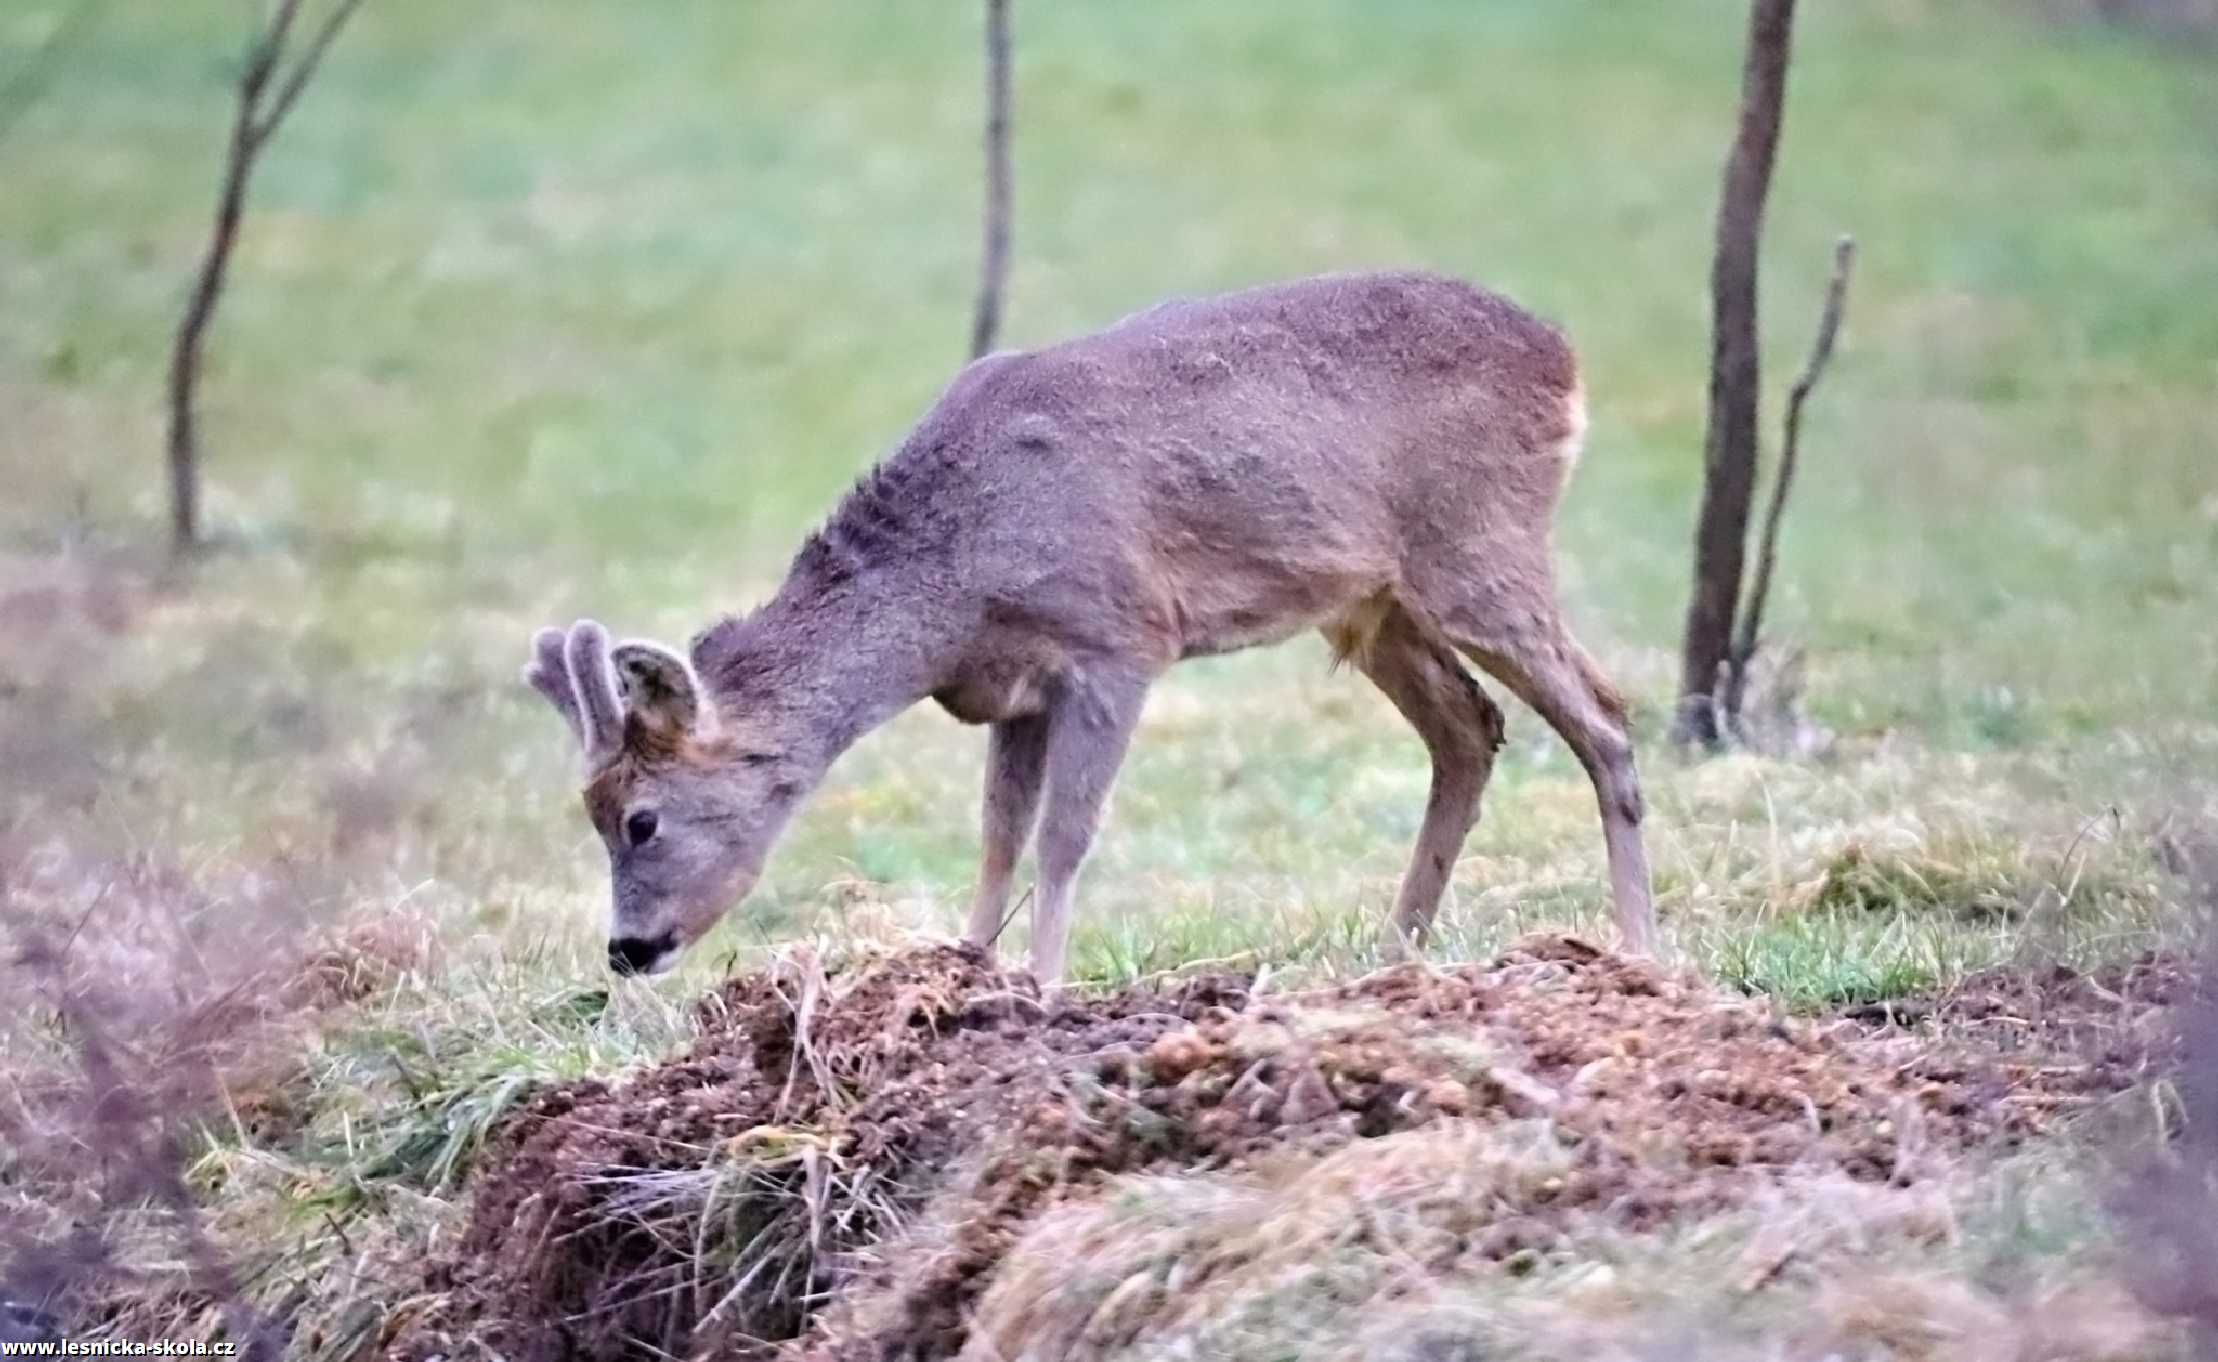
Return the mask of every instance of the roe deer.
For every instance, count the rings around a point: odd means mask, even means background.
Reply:
[[[617,973],[658,972],[751,889],[781,828],[832,762],[861,735],[928,696],[962,722],[990,725],[982,860],[967,936],[989,947],[1006,920],[1018,859],[1040,821],[1031,964],[1042,983],[1061,978],[1078,874],[1149,687],[1172,663],[1319,631],[1400,710],[1430,751],[1431,793],[1391,923],[1397,946],[1426,935],[1503,737],[1503,715],[1463,666],[1467,658],[1537,710],[1575,752],[1598,793],[1618,929],[1630,949],[1651,948],[1652,910],[1639,789],[1623,701],[1562,623],[1551,558],[1551,522],[1586,425],[1575,356],[1555,329],[1487,290],[1436,274],[1376,273],[1330,276],[1152,307],[1096,334],[1031,352],[991,354],[966,366],[908,436],[803,544],[771,601],[699,633],[687,657],[650,642],[615,646],[593,621],[539,632],[526,676],[566,717],[586,755],[585,806],[611,857],[614,918],[608,960]]]

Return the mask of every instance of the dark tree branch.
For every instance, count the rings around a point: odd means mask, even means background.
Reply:
[[[278,7],[259,34],[250,41],[248,55],[241,77],[240,88],[249,121],[279,61],[292,26],[298,16],[301,0],[279,0]]]
[[[262,150],[302,93],[334,39],[362,0],[337,0],[271,98],[271,83],[279,70],[303,0],[279,0],[262,27],[250,37],[237,84],[236,103],[210,237],[174,337],[168,374],[167,467],[170,491],[172,553],[182,558],[199,547],[199,448],[195,404],[207,329],[221,296],[242,219],[248,185]]]
[[[253,135],[257,146],[274,133],[300,97],[341,28],[360,6],[362,0],[337,0],[298,59],[277,93],[259,119]]]
[[[1724,698],[1725,722],[1738,728],[1749,665],[1757,649],[1761,624],[1775,567],[1779,532],[1796,467],[1802,409],[1830,362],[1843,316],[1855,251],[1854,238],[1844,235],[1836,242],[1831,276],[1812,350],[1788,397],[1783,423],[1782,446],[1759,543],[1759,555],[1749,594],[1740,616],[1738,637],[1731,654]]]
[[[987,117],[985,130],[986,188],[981,269],[971,340],[971,358],[982,356],[993,348],[1001,318],[1010,244],[1011,222],[1010,116],[1011,102],[1011,64],[1009,30],[1009,0],[986,0],[986,78]]]
[[[1714,748],[1720,740],[1715,691],[1732,642],[1757,461],[1760,366],[1757,339],[1758,256],[1763,214],[1778,141],[1791,44],[1794,0],[1752,0],[1738,126],[1724,174],[1711,279],[1713,331],[1703,489],[1696,533],[1694,582],[1685,624],[1681,689],[1673,740]]]

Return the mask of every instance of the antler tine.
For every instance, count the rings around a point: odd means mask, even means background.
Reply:
[[[584,731],[564,656],[564,634],[559,628],[548,627],[537,631],[532,642],[533,660],[520,671],[523,681],[542,694],[559,713],[580,745],[584,745]]]
[[[583,743],[589,767],[597,767],[622,749],[624,709],[609,659],[609,637],[603,626],[587,618],[572,625],[565,642],[565,659],[570,683],[575,694]]]

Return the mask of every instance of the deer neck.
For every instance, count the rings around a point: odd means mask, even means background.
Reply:
[[[825,584],[791,578],[773,599],[750,616],[718,627],[704,643],[700,662],[724,720],[737,732],[756,734],[821,770],[862,736],[933,693],[962,642],[925,584],[888,573]]]

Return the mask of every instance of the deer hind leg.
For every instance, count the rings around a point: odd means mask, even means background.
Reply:
[[[1371,639],[1348,648],[1346,639],[1333,639],[1411,724],[1426,745],[1432,761],[1431,785],[1420,832],[1399,890],[1385,945],[1396,954],[1414,951],[1429,933],[1453,866],[1478,815],[1479,802],[1504,735],[1504,717],[1445,643],[1425,633],[1405,611],[1391,609]]]
[[[1103,810],[1141,712],[1150,677],[1119,671],[1075,677],[1054,700],[1047,714],[1046,767],[1046,804],[1038,836],[1040,888],[1032,910],[1031,967],[1036,978],[1045,986],[1062,979],[1079,872],[1093,842]]]
[[[1034,831],[1046,767],[1049,725],[1045,714],[1000,722],[990,729],[982,822],[983,833],[980,875],[965,937],[971,943],[991,948],[1006,923],[1017,865]]]
[[[1488,571],[1460,579],[1476,589],[1434,591],[1426,603],[1442,629],[1464,653],[1541,715],[1572,749],[1595,787],[1605,837],[1616,923],[1625,947],[1641,954],[1654,950],[1654,927],[1650,871],[1642,834],[1643,802],[1624,700],[1563,626],[1553,597],[1552,574],[1543,566],[1523,574],[1507,573],[1497,552]]]

